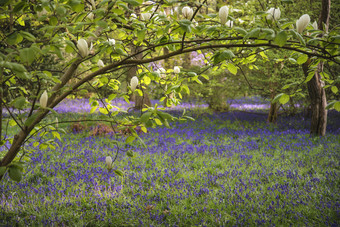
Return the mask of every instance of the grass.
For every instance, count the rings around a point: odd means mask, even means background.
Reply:
[[[149,148],[145,149],[137,142],[132,145],[124,145],[124,139],[117,141],[121,146],[113,168],[124,171],[124,178],[106,169],[105,160],[106,155],[115,156],[116,148],[112,136],[92,137],[85,133],[74,134],[70,133],[64,134],[55,149],[39,150],[28,144],[26,149],[30,151],[24,179],[19,183],[10,181],[6,175],[0,186],[0,225],[87,226],[227,226],[233,225],[264,226],[336,226],[340,225],[340,175],[339,114],[330,115],[329,133],[323,138],[310,138],[308,131],[308,121],[302,120],[302,116],[282,117],[277,125],[268,125],[265,121],[265,116],[248,113],[235,112],[218,114],[199,113],[194,122],[174,123],[171,129],[158,127],[141,136]],[[76,114],[69,114],[64,119],[78,118]],[[126,155],[129,150],[135,154],[131,157]]]

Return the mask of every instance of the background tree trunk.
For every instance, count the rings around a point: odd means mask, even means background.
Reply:
[[[151,106],[151,102],[148,94],[146,89],[142,89],[140,85],[138,88],[143,91],[143,95],[142,97],[135,94],[132,94],[130,98],[131,101],[135,101],[135,108],[138,109],[145,107],[145,105],[150,106]],[[131,78],[137,74],[138,66],[132,66],[127,72],[127,84],[130,84]],[[142,47],[138,46],[134,46],[133,48],[132,46],[132,53],[134,54],[142,51]],[[135,55],[136,60],[137,59],[142,59],[143,55],[142,53]]]
[[[323,62],[320,62],[318,66],[317,65],[317,70],[314,76],[311,80],[307,82],[309,96],[311,101],[311,116],[312,114],[311,121],[311,135],[316,136],[324,136],[326,132],[327,120],[327,109],[326,111],[327,101],[325,91],[323,87],[324,84],[322,80],[322,76],[320,74],[323,70]],[[329,25],[330,10],[331,0],[322,0],[322,6],[320,15],[318,23],[318,28],[323,31],[323,22],[326,26],[326,32],[327,32]],[[309,61],[304,64],[303,68],[305,76],[308,76],[308,69]]]

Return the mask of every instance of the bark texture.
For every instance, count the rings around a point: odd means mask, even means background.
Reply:
[[[311,80],[307,82],[309,96],[311,101],[311,129],[310,133],[314,136],[323,136],[326,134],[327,118],[327,111],[326,107],[327,105],[327,101],[325,91],[323,87],[325,83],[322,81],[322,77],[320,73],[323,71],[323,62],[320,62],[318,66],[317,65],[317,70],[315,74]],[[326,26],[326,33],[329,25],[330,12],[331,0],[322,0],[322,4],[321,11],[318,23],[319,30],[323,30],[323,24],[327,25]],[[303,66],[305,76],[308,76],[308,72],[309,60]]]

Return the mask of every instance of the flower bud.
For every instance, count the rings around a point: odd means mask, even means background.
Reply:
[[[89,52],[88,45],[87,41],[83,39],[79,39],[77,45],[77,47],[80,53],[81,57],[83,57],[83,58],[87,56],[88,56]]]
[[[229,8],[226,6],[224,6],[220,8],[219,13],[219,17],[222,25],[226,24],[227,21]]]
[[[227,26],[231,28],[233,27],[233,21],[229,20],[226,22],[226,26]]]
[[[179,72],[180,74],[180,68],[177,66],[175,66],[174,69],[174,73],[178,74]]]
[[[133,12],[130,16],[131,18],[136,19],[137,19],[137,15],[134,13]]]
[[[100,67],[104,67],[105,66],[102,60],[98,60],[97,64],[99,68]]]
[[[296,29],[298,33],[302,33],[305,28],[307,27],[310,22],[310,16],[307,14],[302,15],[299,19],[299,20],[296,21]]]
[[[133,77],[132,78],[130,84],[132,92],[134,92],[138,84],[138,82],[139,82],[137,77],[135,76]]]
[[[108,168],[108,169],[112,169],[112,163],[113,161],[111,157],[110,156],[106,156],[106,157],[105,161]]]
[[[87,16],[88,19],[93,20],[94,19],[94,15],[91,11]]]
[[[314,23],[312,25],[314,30],[318,30],[318,25],[316,21],[314,21]]]
[[[115,39],[108,39],[108,44],[111,46],[115,45]]]
[[[267,11],[267,15],[268,14],[266,18],[269,20],[275,20],[277,21],[280,17],[281,13],[279,8],[275,9],[277,8],[271,8]]]
[[[186,6],[184,8],[183,6],[182,12],[183,16],[187,19],[191,19],[193,15],[193,11],[190,7]]]
[[[160,77],[164,79],[166,77],[165,73],[166,75],[166,70],[165,69],[161,67],[162,68],[157,69],[157,73],[161,76]]]
[[[142,13],[141,16],[141,20],[145,21],[150,20],[151,16],[151,13]]]
[[[42,108],[46,108],[48,100],[48,95],[46,89],[42,94],[40,98],[40,105]]]

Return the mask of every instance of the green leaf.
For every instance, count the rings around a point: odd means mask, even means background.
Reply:
[[[281,47],[283,47],[285,44],[288,38],[288,36],[286,32],[284,31],[280,31],[277,35],[274,40],[274,43],[280,46]]]
[[[49,21],[50,25],[54,26],[58,24],[58,20],[55,16],[51,16],[53,17],[50,17]]]
[[[294,30],[291,30],[293,34],[294,37],[298,39],[303,46],[306,46],[306,42],[305,41],[301,35],[302,34],[300,34]]]
[[[33,63],[34,59],[35,60],[38,53],[38,51],[36,47],[31,47],[29,48],[24,48],[19,51],[20,53],[21,62],[22,62],[29,65]]]
[[[234,56],[235,58],[235,56],[231,50],[223,50],[225,51],[220,51],[214,54],[216,55],[213,56],[214,62],[215,65],[223,61],[232,59]]]
[[[278,101],[279,101],[279,100],[282,96],[284,93],[279,93],[281,94],[276,95],[272,101],[270,102],[275,103]]]
[[[308,56],[305,54],[303,54],[299,56],[297,60],[297,63],[300,65],[304,64],[308,59]]]
[[[191,21],[186,19],[182,19],[184,20],[181,20],[178,22],[181,28],[184,32],[189,33],[191,32]]]
[[[246,35],[247,33],[247,31],[245,29],[238,27],[233,28],[239,33],[242,35]]]
[[[29,117],[25,122],[25,126],[30,126],[33,122],[38,116],[38,113],[35,113]]]
[[[12,105],[17,109],[23,109],[25,106],[26,102],[26,98],[24,96],[20,96],[16,98],[12,101]]]
[[[116,53],[120,55],[127,56],[129,56],[127,54],[123,49],[119,48],[115,48]]]
[[[143,114],[142,115],[140,119],[142,123],[146,123],[150,118],[152,114],[151,112],[147,112]]]
[[[127,143],[131,143],[135,140],[135,136],[131,135],[127,137],[125,142]]]
[[[279,102],[284,105],[285,104],[289,101],[290,97],[290,96],[286,94],[281,94],[283,95],[279,98]]]
[[[138,29],[137,34],[138,41],[142,42],[144,40],[146,32],[146,29],[141,29],[143,30],[139,30]]]
[[[227,64],[227,68],[232,74],[236,75],[237,73],[237,68],[234,64],[230,63]]]
[[[335,103],[334,105],[335,111],[336,109],[339,113],[340,111],[340,102],[339,101]]]
[[[129,150],[126,152],[127,156],[132,157],[133,157],[133,152]]]
[[[105,108],[100,107],[99,110],[101,113],[107,115],[109,113],[107,109]]]
[[[157,115],[162,119],[167,120],[173,120],[173,116],[172,116],[169,114],[165,112],[157,111]]]
[[[253,29],[248,33],[245,35],[244,40],[250,38],[258,38],[261,30],[260,28],[256,28],[254,29]]]
[[[143,1],[133,0],[124,0],[122,1],[132,5],[133,6],[137,6],[141,5]]]
[[[5,166],[1,166],[3,167],[0,167],[0,176],[4,175],[6,171],[6,167]]]
[[[339,93],[338,92],[338,88],[336,86],[332,86],[331,89],[331,91],[335,94]]]
[[[20,31],[20,35],[21,34],[23,38],[28,39],[26,40],[34,42],[36,40],[35,36],[28,32],[22,31]]]
[[[9,167],[9,177],[13,180],[17,182],[20,182],[22,178],[22,172],[18,166],[14,165],[13,165]]]
[[[120,170],[116,169],[117,170],[113,170],[115,174],[116,174],[121,177],[124,177],[124,173]]]

